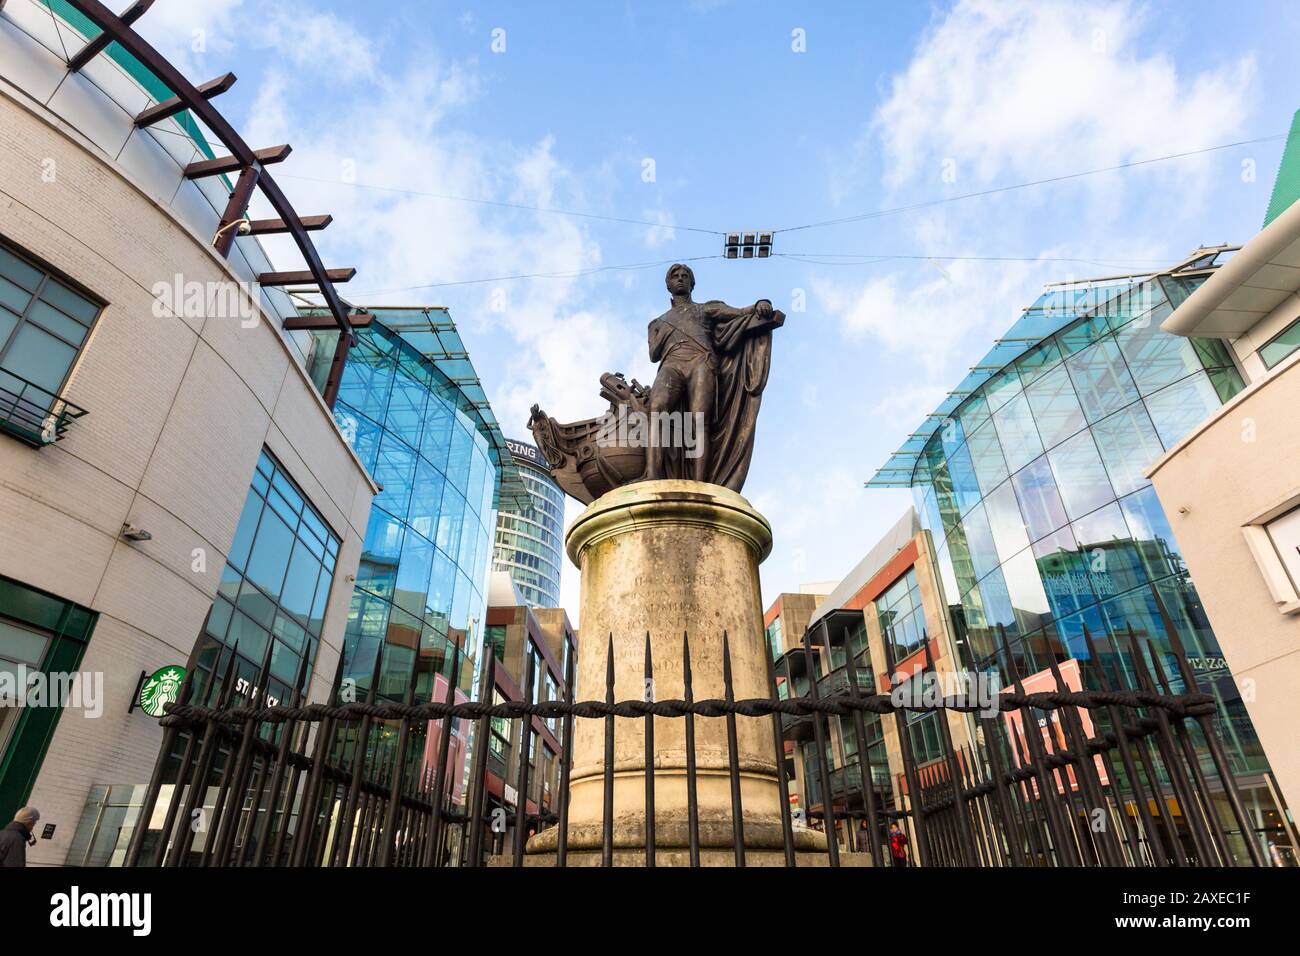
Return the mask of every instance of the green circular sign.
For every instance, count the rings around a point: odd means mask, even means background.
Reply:
[[[178,665],[169,665],[159,669],[144,681],[139,694],[138,705],[147,714],[153,717],[163,717],[165,705],[179,699],[181,688],[186,675],[186,669]]]

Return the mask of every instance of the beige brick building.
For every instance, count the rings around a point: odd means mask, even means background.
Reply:
[[[93,787],[141,785],[150,778],[162,736],[156,719],[131,706],[141,674],[189,660],[219,588],[260,461],[273,460],[278,482],[305,524],[323,524],[329,572],[317,587],[304,652],[311,659],[310,700],[324,699],[335,670],[374,486],[303,369],[304,347],[280,328],[293,309],[284,293],[250,283],[270,265],[254,238],[240,237],[227,261],[211,245],[229,186],[183,177],[184,166],[211,154],[176,121],[136,129],[132,117],[155,99],[137,74],[108,56],[98,56],[80,73],[69,72],[61,51],[84,42],[38,2],[11,0],[0,12],[0,283],[5,296],[0,325],[0,438],[0,668],[72,670],[103,676],[102,714],[69,708],[42,714],[30,708],[0,711],[0,812],[33,803],[54,831],[28,854],[34,864],[63,864],[68,858]],[[28,339],[48,339],[47,319],[83,338],[70,361],[50,372],[51,352],[24,351]],[[160,295],[160,288],[195,290],[199,298]],[[73,325],[62,310],[83,311],[83,325]],[[53,428],[67,402],[62,435]],[[242,303],[235,316],[219,301]]]

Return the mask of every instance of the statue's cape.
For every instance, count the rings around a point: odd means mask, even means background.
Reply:
[[[719,320],[714,329],[715,346],[720,359],[712,436],[713,455],[710,471],[712,482],[740,492],[747,475],[754,445],[755,425],[770,367],[772,330],[783,325],[785,314],[774,310],[769,319],[760,319],[753,311],[731,318]]]

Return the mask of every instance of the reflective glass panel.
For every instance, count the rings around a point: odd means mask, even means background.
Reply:
[[[1069,376],[1062,365],[1047,373],[1026,388],[1026,395],[1044,446],[1050,449],[1079,431],[1087,424]]]
[[[1146,398],[1147,409],[1161,440],[1166,448],[1171,447],[1221,405],[1218,395],[1205,374],[1198,374],[1189,377],[1180,382],[1154,393]]]
[[[1119,347],[1112,338],[1107,338],[1068,358],[1066,364],[1084,412],[1089,421],[1095,421],[1137,400],[1138,392],[1126,367]]]
[[[1043,450],[1028,399],[1022,394],[1011,399],[993,415],[999,437],[1007,462],[1008,469],[1013,473],[1041,454]]]
[[[1115,495],[1090,434],[1086,430],[1049,452],[1047,456],[1067,513],[1073,518],[1080,517],[1114,499]]]

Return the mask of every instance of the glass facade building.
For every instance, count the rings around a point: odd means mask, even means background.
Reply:
[[[1108,285],[1051,289],[1037,300],[990,353],[868,484],[909,488],[932,540],[956,642],[966,668],[998,671],[1002,686],[1011,685],[1013,669],[1023,679],[1048,669],[1050,661],[1078,660],[1088,689],[1100,689],[1099,674],[1083,638],[1085,627],[1097,643],[1109,677],[1136,685],[1128,634],[1150,655],[1158,655],[1167,674],[1178,675],[1171,637],[1161,617],[1162,603],[1202,689],[1218,698],[1218,732],[1261,831],[1272,804],[1261,777],[1269,767],[1182,559],[1174,533],[1144,471],[1192,428],[1244,387],[1224,343],[1162,333],[1159,323],[1213,270],[1212,254],[1160,275]],[[1202,753],[1208,779],[1215,780],[1207,753]],[[1001,647],[1004,631],[1011,659]]]
[[[242,696],[248,697],[269,659],[268,704],[288,704],[295,681],[304,693],[319,641],[340,543],[339,538],[270,453],[262,451],[205,628],[205,637],[195,651],[196,688],[202,700],[215,703],[228,656],[222,652],[233,647],[236,657],[233,677]]]
[[[472,696],[483,636],[490,543],[502,494],[511,505],[523,495],[514,466],[453,323],[444,310],[374,308],[375,322],[360,330],[343,371],[334,413],[342,433],[381,489],[373,500],[346,631],[341,679],[353,683],[359,700],[369,689],[377,655],[381,653],[379,697],[402,700],[414,670],[416,700],[429,700],[436,673],[452,678],[453,647],[460,647],[461,665],[453,680],[462,691]],[[312,374],[323,381],[336,333],[320,333],[322,363],[312,365]]]
[[[528,493],[528,507],[521,509],[502,509],[497,522],[493,560],[494,569],[508,572],[524,599],[530,606],[551,608],[560,607],[560,580],[563,555],[564,494],[552,477],[539,450],[530,444],[513,440],[506,440]]]

